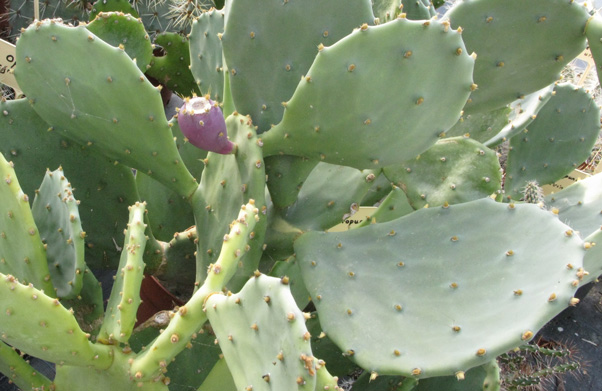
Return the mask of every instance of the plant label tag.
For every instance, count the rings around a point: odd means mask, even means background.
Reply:
[[[341,223],[329,229],[328,232],[341,232],[349,230],[362,223],[366,220],[370,220],[370,216],[373,215],[377,208],[375,207],[360,207],[356,212],[352,214],[348,214],[344,216]]]
[[[548,195],[554,193],[563,189],[577,182],[588,177],[592,175],[579,170],[574,170],[563,178],[552,184],[542,186],[542,188],[544,195]]]
[[[23,95],[18,85],[13,73],[13,70],[16,64],[16,49],[15,45],[1,39],[0,40],[0,82],[14,89],[17,97]]]

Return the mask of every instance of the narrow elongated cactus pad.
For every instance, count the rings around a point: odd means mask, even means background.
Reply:
[[[470,138],[457,137],[438,141],[434,146],[416,158],[399,165],[390,166],[384,169],[385,175],[405,192],[411,205],[417,210],[427,205],[431,206],[440,206],[445,203],[454,204],[487,197],[501,190],[501,169],[495,152]]]
[[[556,81],[562,68],[585,48],[584,28],[589,16],[587,9],[579,2],[560,0],[537,0],[525,2],[520,0],[473,0],[458,2],[446,15],[454,28],[462,27],[464,41],[468,50],[478,55],[475,66],[474,81],[479,87],[471,96],[465,108],[466,113],[496,109]]]
[[[535,180],[541,185],[552,183],[560,179],[572,171],[588,158],[595,143],[600,133],[600,109],[589,94],[584,90],[573,85],[567,83],[556,86],[555,93],[537,115],[534,121],[529,124],[522,132],[511,139],[505,178],[505,190],[507,195],[517,199],[528,181]]]
[[[283,109],[281,102],[288,100],[295,90],[301,76],[305,75],[318,51],[319,44],[330,45],[349,34],[362,23],[373,23],[374,17],[372,13],[370,0],[331,0],[327,1],[305,0],[291,0],[284,2],[280,0],[232,1],[228,5],[224,34],[222,40],[224,57],[231,76],[230,81],[233,100],[238,111],[251,116],[258,127],[258,133],[264,132],[282,119]]]
[[[17,49],[18,65],[15,70],[15,76],[36,112],[52,127],[74,141],[98,151],[102,154],[146,173],[183,196],[190,196],[196,187],[195,181],[182,162],[177,150],[165,115],[159,90],[152,86],[123,49],[109,45],[83,27],[69,27],[57,21],[47,20],[31,26],[21,35]]]
[[[389,23],[372,27],[365,25],[340,41],[320,51],[308,73],[301,81],[286,108],[282,122],[263,135],[265,155],[284,153],[362,169],[372,169],[402,162],[412,158],[425,151],[460,118],[460,112],[471,90],[474,61],[467,53],[459,33],[451,29],[448,24],[432,21],[422,22],[397,19]]]
[[[88,340],[89,336],[80,329],[72,313],[61,305],[58,299],[53,299],[31,285],[23,285],[13,276],[0,274],[0,335],[2,340],[15,347],[36,357],[59,364],[63,363],[80,366],[92,366],[98,369],[106,369],[111,363],[112,359],[106,346],[93,344]]]
[[[580,281],[584,250],[583,241],[552,214],[534,205],[500,204],[488,198],[462,204],[420,210],[396,220],[340,233],[309,232],[296,240],[295,248],[305,284],[316,306],[324,332],[351,358],[365,369],[384,374],[424,377],[451,375],[485,363],[498,355],[531,339],[540,328],[568,305]],[[382,320],[375,329],[373,319]]]
[[[141,301],[140,296],[140,288],[142,281],[145,264],[142,259],[147,239],[145,236],[146,224],[144,224],[145,203],[137,203],[130,207],[130,216],[127,230],[124,232],[125,239],[115,282],[112,288],[111,295],[107,304],[103,325],[99,336],[109,341],[117,341],[126,343],[130,336],[136,321],[136,314]]]
[[[4,156],[0,154],[0,205],[0,272],[13,275],[19,278],[24,282],[33,284],[40,289],[45,290],[51,297],[55,294],[47,264],[45,249],[42,242],[29,205],[29,198],[21,189],[12,163],[5,160]]]
[[[42,239],[46,246],[46,254],[50,273],[57,297],[71,299],[79,295],[83,282],[83,276],[86,269],[86,264],[84,259],[85,249],[84,245],[85,233],[82,228],[78,208],[78,201],[74,198],[73,189],[64,174],[63,170],[60,168],[52,172],[47,171],[45,178],[36,194],[32,207],[32,212]]]
[[[559,215],[560,220],[571,226],[574,230],[580,233],[583,238],[587,237],[602,226],[602,174],[598,174],[591,177],[581,180],[562,190],[544,197],[544,203],[555,211]]]
[[[258,391],[279,390],[314,390],[316,382],[316,361],[313,356],[310,344],[310,335],[305,325],[304,314],[296,305],[288,287],[281,279],[260,275],[251,278],[238,294],[227,296],[219,294],[210,296],[206,303],[206,312],[238,389]]]

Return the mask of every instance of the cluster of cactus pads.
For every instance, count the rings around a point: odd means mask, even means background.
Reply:
[[[75,27],[56,19],[35,21],[22,31],[17,43],[15,76],[26,98],[0,102],[0,370],[23,390],[224,391],[338,390],[349,373],[363,372],[352,389],[361,391],[500,390],[500,370],[496,358],[531,341],[542,326],[569,306],[579,303],[574,293],[602,273],[602,177],[598,174],[544,198],[540,188],[567,175],[587,158],[600,132],[600,111],[587,91],[558,80],[559,72],[588,46],[602,69],[602,18],[574,0],[460,0],[440,16],[429,1],[371,0],[228,0],[222,10],[211,9],[194,19],[189,36],[161,37],[166,56],[154,57],[150,34],[131,4],[105,0],[94,5],[95,19]],[[136,328],[142,280],[152,276],[189,293],[184,302]],[[159,87],[150,83],[151,77],[184,97],[178,114],[167,116]],[[361,206],[376,206],[370,217],[342,232],[329,231]],[[47,378],[29,366],[26,354],[57,364],[55,378]],[[110,296],[104,298],[97,277],[108,270],[115,273]],[[509,150],[502,170],[496,151],[501,144]],[[178,5],[195,9],[195,1]]]

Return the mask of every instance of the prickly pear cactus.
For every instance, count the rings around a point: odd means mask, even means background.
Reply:
[[[160,391],[338,390],[352,388],[366,391],[497,390],[502,388],[496,357],[531,340],[541,327],[568,306],[576,305],[575,290],[602,274],[599,174],[542,199],[538,185],[555,181],[586,159],[600,131],[600,113],[588,92],[557,80],[557,73],[588,44],[600,70],[602,19],[580,4],[564,0],[460,0],[434,19],[435,5],[427,0],[328,0],[236,0],[205,12],[212,5],[194,0],[103,0],[96,3],[74,2],[92,22],[74,27],[56,19],[36,21],[23,31],[17,45],[15,75],[27,98],[0,103],[0,370],[22,389]],[[175,294],[157,314],[142,320],[147,298],[145,279],[153,275]],[[55,363],[56,376],[48,378],[32,370],[25,353]],[[363,206],[374,207],[362,221],[340,232],[331,228],[352,217]],[[19,10],[30,12],[29,0]],[[44,15],[53,7],[46,1]]]

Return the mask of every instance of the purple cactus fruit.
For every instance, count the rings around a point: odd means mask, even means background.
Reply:
[[[191,144],[202,149],[222,154],[228,154],[233,151],[235,144],[228,139],[226,125],[221,109],[217,103],[205,97],[194,97],[186,100],[184,104],[180,109],[178,115],[178,123],[182,132]]]

